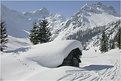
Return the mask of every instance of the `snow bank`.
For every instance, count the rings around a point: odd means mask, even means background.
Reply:
[[[0,66],[1,64],[0,69],[0,81],[24,81],[24,79],[28,78],[36,74],[37,73],[46,69],[49,69],[44,67],[43,67],[35,63],[36,62],[29,61],[20,57],[21,55],[22,54],[18,55],[20,54],[10,53],[1,53],[0,58],[1,56],[0,61]]]
[[[114,49],[107,52],[103,54],[99,53],[101,52],[96,51],[92,48],[87,51],[83,51],[83,54],[81,60],[82,60],[81,67],[79,68],[67,66],[65,66],[57,68],[47,68],[40,65],[34,61],[26,59],[27,55],[28,57],[30,53],[33,56],[38,56],[42,55],[40,54],[37,55],[36,52],[32,54],[31,53],[27,52],[29,54],[24,53],[23,55],[23,53],[16,54],[11,53],[7,53],[3,54],[4,53],[0,52],[1,54],[0,62],[2,67],[0,67],[0,81],[100,81],[98,80],[107,81],[121,81],[120,74],[121,76],[121,50],[117,49]],[[38,48],[39,50],[39,46],[41,46],[42,45],[37,45],[33,47],[32,46],[33,50]],[[24,54],[26,56],[24,59],[23,56]],[[30,50],[32,50],[31,48]]]
[[[13,52],[11,51],[18,52],[16,51],[22,51],[23,48],[23,51],[25,47],[26,48],[30,46],[31,44],[32,46],[32,44],[28,38],[20,38],[14,37],[9,35],[8,38],[8,43],[5,45],[7,45],[7,49],[5,49],[9,51]],[[21,50],[20,49],[21,47]]]
[[[36,45],[31,48],[33,49],[31,49],[27,52],[24,54],[22,55],[29,60],[30,60],[34,61],[43,66],[48,67],[56,67],[61,64],[62,64],[63,61],[73,49],[80,48],[78,49],[82,50],[81,43],[79,41],[73,40],[65,40],[61,41],[53,41],[48,43]]]

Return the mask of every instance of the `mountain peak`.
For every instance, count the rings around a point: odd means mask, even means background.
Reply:
[[[45,8],[39,9],[42,11],[48,11],[48,9],[44,7]]]
[[[66,25],[63,27],[66,27],[66,32],[65,34],[66,36],[74,34],[74,33],[80,31],[78,30],[84,31],[88,29],[92,29],[99,26],[103,26],[106,25],[111,22],[115,21],[119,19],[119,17],[115,16],[117,14],[113,11],[116,11],[112,8],[114,7],[110,7],[100,2],[99,2],[95,4],[87,4],[87,3],[83,6],[82,6],[80,10],[74,14],[71,18],[66,21],[64,25]],[[62,33],[63,35],[63,32]]]
[[[29,12],[31,13],[49,13],[49,12],[46,8],[42,8],[34,11]]]
[[[91,7],[87,2],[85,5],[81,7],[82,12],[83,11],[87,11],[91,9]]]
[[[46,8],[40,8],[42,9],[38,9],[34,11],[26,12],[22,13],[27,17],[35,20],[39,18],[48,17],[50,13]]]
[[[83,6],[81,8],[79,12],[83,13],[84,14],[89,12],[94,13],[99,13],[97,14],[102,13],[104,13],[102,12],[110,14],[114,16],[118,16],[118,15],[113,6],[108,6],[100,2],[98,2],[94,4],[87,4],[87,3]]]
[[[86,7],[88,7],[88,4],[87,3],[80,8],[82,9]]]
[[[104,3],[98,2],[97,3],[92,5],[95,5],[92,7],[94,7],[102,9],[102,11],[115,16],[119,16],[118,15],[113,6],[102,4]]]
[[[104,3],[98,2],[97,1],[96,5],[102,6],[103,4]]]

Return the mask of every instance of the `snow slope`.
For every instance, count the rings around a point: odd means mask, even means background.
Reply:
[[[59,14],[50,14],[50,16],[45,19],[47,19],[49,23],[48,27],[49,27],[52,35],[51,38],[52,40],[56,38],[61,30],[62,30],[63,27],[62,26],[66,19],[64,18],[65,17]]]
[[[76,33],[80,31],[84,31],[80,34],[83,34],[90,29],[93,29],[100,26],[104,26],[108,24],[109,23],[114,22],[120,19],[119,15],[116,13],[114,8],[110,6],[107,6],[99,2],[100,3],[92,4],[86,4],[77,12],[70,18],[66,21],[65,22],[61,31],[58,36],[55,40],[68,39],[69,36],[73,36]]]
[[[9,38],[7,45],[6,43],[7,49],[6,48],[7,52],[15,52],[26,51],[32,44],[28,38],[19,38],[8,35],[8,40]]]
[[[44,17],[48,17],[50,13],[46,8],[41,8],[43,9],[39,9],[34,11],[27,12],[23,12],[24,16],[28,18],[30,20],[36,21],[36,20],[40,18],[40,19]]]
[[[63,61],[73,49],[80,48],[78,49],[82,50],[81,43],[79,41],[73,40],[65,40],[63,41],[54,41],[47,43],[38,45],[31,47],[31,49],[27,52],[22,55],[26,55],[22,57],[25,58],[27,58],[28,59],[36,62],[41,65],[47,67],[51,67],[49,68],[54,67],[56,67],[62,64]]]
[[[78,11],[70,18],[66,20],[62,15],[58,14],[54,14],[50,12],[45,8],[38,9],[34,11],[27,12],[21,13],[14,10],[12,10],[8,8],[3,5],[1,5],[1,7],[2,13],[1,11],[2,16],[2,20],[6,21],[7,28],[9,35],[16,37],[24,37],[24,38],[28,36],[28,32],[31,30],[33,23],[33,22],[37,21],[45,16],[49,23],[49,25],[48,27],[50,28],[52,35],[51,39],[53,40],[68,39],[69,36],[72,35],[73,35],[79,31],[83,31],[84,32],[90,29],[97,28],[95,27],[107,25],[109,23],[114,22],[112,21],[117,21],[119,19],[119,15],[118,15],[113,7],[104,5],[105,4],[99,3],[95,3],[97,4],[86,4],[82,7],[81,7],[79,11]]]
[[[59,32],[57,31],[61,29],[61,26],[59,29],[60,24],[64,21],[65,21],[65,20],[64,16],[63,16],[59,14],[55,14],[51,13],[45,8],[38,9],[34,11],[26,12],[22,13],[8,8],[2,4],[1,7],[1,14],[0,12],[1,16],[0,16],[1,18],[0,19],[2,19],[2,21],[5,21],[7,30],[9,35],[13,36],[14,37],[23,38],[27,38],[29,33],[33,26],[33,24],[36,20],[36,22],[45,17],[48,21],[49,22],[49,26],[48,27],[50,28],[53,35],[52,37],[56,38],[53,36],[57,35],[54,33]]]
[[[0,77],[2,81],[119,81],[121,80],[120,75],[121,77],[121,52],[119,49],[115,49],[110,51],[103,54],[102,54],[97,50],[96,53],[94,49],[96,49],[98,48],[93,48],[87,51],[83,51],[83,54],[81,58],[82,62],[79,68],[67,66],[65,66],[57,68],[50,68],[44,67],[36,62],[32,60],[30,60],[23,58],[23,55],[27,53],[21,53],[21,52],[17,54],[18,53],[9,53],[1,54],[1,66],[2,64],[1,70],[2,76]],[[36,55],[35,53],[35,56],[37,56],[40,54]]]
[[[81,58],[82,63],[80,63],[80,67],[79,68],[67,66],[65,66],[57,68],[51,68],[59,65],[62,61],[62,60],[67,54],[71,49],[69,45],[70,45],[71,42],[73,46],[73,48],[81,46],[77,43],[72,43],[73,41],[67,43],[67,47],[65,47],[65,43],[61,43],[57,41],[53,41],[53,46],[52,46],[48,43],[40,45],[32,46],[29,40],[25,38],[15,38],[18,37],[24,37],[25,35],[25,31],[29,30],[27,23],[29,24],[34,18],[32,14],[32,18],[27,17],[27,18],[22,14],[18,12],[9,9],[3,6],[4,8],[2,14],[5,15],[3,18],[7,20],[10,28],[9,33],[13,36],[9,36],[9,41],[7,45],[8,46],[7,50],[9,50],[5,53],[0,52],[1,53],[0,58],[1,67],[0,68],[0,80],[3,81],[121,81],[121,50],[117,49],[110,50],[109,52],[104,53],[100,53],[99,48],[97,44],[99,39],[98,39],[101,34],[98,34],[90,39],[88,44],[86,50],[83,50],[83,54]],[[87,4],[80,9],[74,16],[69,19],[64,23],[62,17],[62,21],[60,20],[59,20],[61,16],[57,14],[49,16],[48,18],[49,22],[53,21],[51,25],[52,29],[52,33],[56,35],[52,38],[59,36],[55,39],[59,40],[62,39],[66,39],[69,35],[73,35],[75,33],[79,30],[88,30],[88,28],[93,29],[95,26],[106,25],[106,33],[110,34],[111,32],[110,38],[114,38],[114,36],[117,31],[118,27],[116,28],[115,29],[115,25],[108,24],[109,22],[113,24],[115,20],[119,19],[116,14],[114,9],[98,3],[91,6]],[[64,52],[60,52],[60,48],[62,48],[62,50],[66,50]],[[13,27],[13,24],[10,23],[15,23]],[[77,34],[75,37],[78,38]],[[21,26],[21,23],[25,23],[23,24]],[[17,20],[15,19],[13,18],[17,18]],[[34,14],[34,12],[31,13]]]
[[[26,31],[29,31],[32,26],[32,21],[28,20],[22,13],[12,10],[3,5],[1,5],[1,17],[2,21],[5,21],[7,30],[9,35],[11,35],[15,37],[21,37],[19,38],[23,37],[27,37],[28,33],[27,35]]]

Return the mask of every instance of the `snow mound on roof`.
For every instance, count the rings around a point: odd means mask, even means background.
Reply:
[[[27,52],[25,52],[27,53],[22,55],[29,60],[30,60],[34,61],[43,66],[48,67],[56,67],[61,64],[62,64],[63,61],[73,49],[80,48],[78,49],[82,50],[81,43],[79,41],[73,40],[63,40],[59,41],[53,41],[48,43],[36,45],[31,48],[33,49],[31,49]]]

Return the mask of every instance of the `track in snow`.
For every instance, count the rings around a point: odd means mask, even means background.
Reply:
[[[16,54],[13,54],[13,57],[21,64],[25,67],[29,69],[27,70],[35,70],[35,68],[33,68],[28,64],[22,60],[23,59],[18,58]]]
[[[119,81],[117,78],[119,70],[118,62],[117,61],[114,65],[114,66],[100,70],[94,71],[96,70],[88,70],[84,68],[79,70],[68,70],[66,71],[66,75],[65,75],[59,79],[57,80],[60,81]]]

